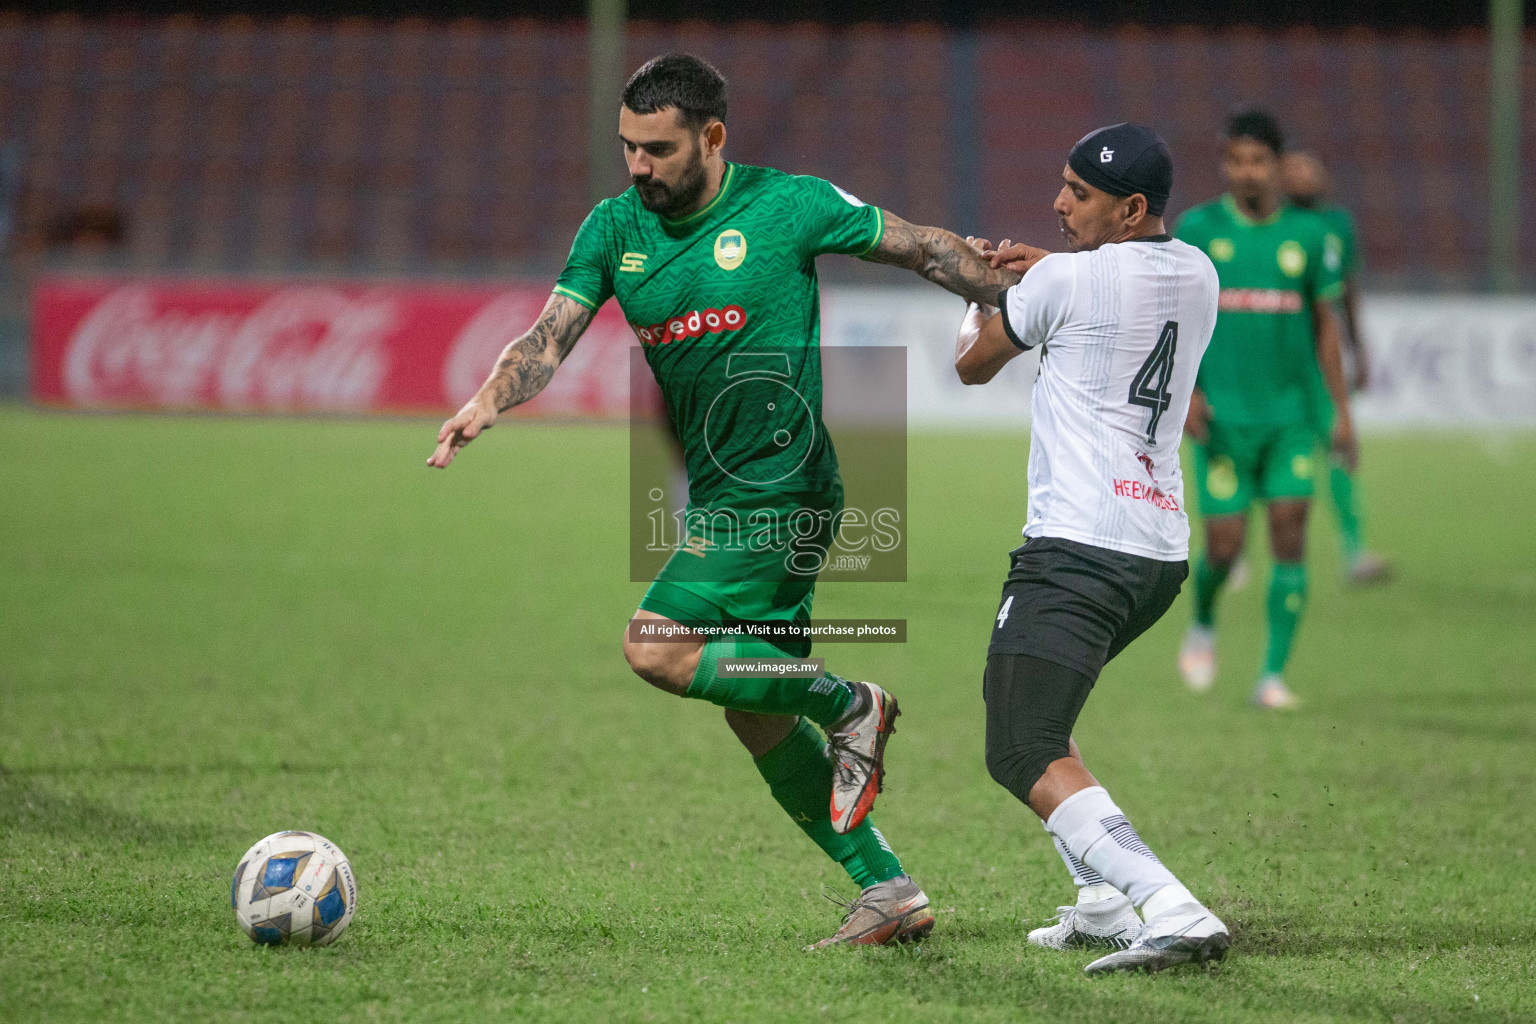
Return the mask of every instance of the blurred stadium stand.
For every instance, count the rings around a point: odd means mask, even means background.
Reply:
[[[586,210],[587,51],[580,21],[214,19],[191,17],[117,19],[0,14],[0,234],[21,276],[44,261],[162,271],[546,276],[557,269]],[[1478,289],[1486,278],[1488,119],[1486,37],[1476,28],[1436,34],[1360,29],[1132,27],[1107,30],[993,22],[974,29],[894,24],[633,22],[628,35],[628,67],[666,49],[692,50],[716,62],[731,80],[730,157],[823,176],[910,219],[1052,245],[1057,236],[1049,206],[1066,149],[1089,127],[1129,118],[1157,125],[1178,157],[1175,211],[1216,194],[1220,121],[1233,104],[1256,101],[1280,114],[1296,145],[1315,149],[1335,173],[1336,193],[1358,216],[1371,288]],[[1525,133],[1524,224],[1536,223],[1536,133]],[[1527,36],[1524,90],[1536,96],[1536,36]],[[841,260],[832,275],[879,280]],[[1521,266],[1536,268],[1536,245],[1527,231]],[[14,273],[4,317],[18,308]]]

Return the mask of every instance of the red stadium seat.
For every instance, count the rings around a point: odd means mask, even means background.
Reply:
[[[587,210],[586,126],[614,109],[588,110],[585,36],[579,24],[520,21],[169,19],[127,21],[0,14],[0,125],[25,158],[18,219],[33,226],[84,204],[114,204],[127,222],[126,259],[143,267],[305,268],[551,272]],[[633,23],[625,67],[666,49],[692,49],[718,62],[731,78],[731,157],[820,175],[910,218],[1055,242],[1051,203],[1064,152],[1088,128],[1118,120],[1149,120],[1169,139],[1179,165],[1173,213],[1217,193],[1220,122],[1239,103],[1263,104],[1279,115],[1297,145],[1318,151],[1359,221],[1368,273],[1388,285],[1475,284],[1487,257],[1486,163],[1488,147],[1485,40],[1479,33],[1445,35],[1127,27],[1104,32],[1068,27],[991,25],[970,34],[931,26],[720,25]],[[1019,81],[1090,83],[1043,104],[1020,101]],[[1536,180],[1536,134],[1525,133],[1526,181]],[[617,143],[609,160],[615,189],[625,181]],[[1526,90],[1536,94],[1535,53],[1526,62]]]

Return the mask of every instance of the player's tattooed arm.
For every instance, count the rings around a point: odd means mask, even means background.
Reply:
[[[493,426],[501,412],[531,399],[542,391],[593,318],[595,311],[561,294],[551,294],[535,325],[505,348],[494,369],[474,397],[440,428],[437,447],[427,462],[431,467],[446,468],[460,450],[483,431]]]
[[[1005,266],[995,267],[963,239],[944,229],[910,224],[887,211],[881,240],[866,258],[872,261],[906,267],[955,294],[977,303],[995,303],[999,292],[1017,283],[1022,274]]]
[[[499,412],[530,400],[542,391],[592,319],[593,310],[559,293],[551,296],[533,327],[504,350],[495,368],[481,389],[481,394],[489,398]]]
[[[988,304],[971,302],[957,336],[955,356],[955,369],[960,380],[967,385],[988,383],[1012,359],[1022,352],[1007,336],[996,308]],[[1014,248],[1012,241],[1004,240],[1000,248],[995,248],[988,239],[967,237],[966,242],[981,255],[995,265],[1006,266],[998,257],[1000,252]],[[1021,273],[1027,270],[1027,264],[1019,263],[1010,268]]]

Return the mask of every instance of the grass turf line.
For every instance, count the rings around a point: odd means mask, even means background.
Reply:
[[[1263,556],[1253,585],[1222,605],[1222,677],[1204,699],[1184,693],[1172,665],[1189,598],[1105,672],[1076,733],[1089,760],[1154,849],[1235,928],[1235,950],[1219,971],[1086,980],[1079,970],[1091,957],[1028,948],[1022,938],[1071,894],[1040,825],[987,777],[982,764],[981,666],[998,592],[1023,509],[1025,439],[997,434],[912,437],[910,583],[823,586],[818,615],[909,618],[910,644],[818,647],[832,670],[890,685],[906,711],[876,818],[940,912],[937,932],[920,950],[801,951],[838,923],[820,885],[852,886],[784,818],[713,707],[663,696],[631,676],[618,650],[622,625],[645,586],[627,582],[623,429],[519,424],[492,432],[444,474],[425,469],[435,423],[72,416],[0,409],[0,748],[0,1020],[592,1020],[1531,1020],[1536,1011],[1532,828],[1536,587],[1536,438],[1369,438],[1363,478],[1373,544],[1398,556],[1400,579],[1381,590],[1343,592],[1322,505],[1314,517],[1314,585],[1289,680],[1308,703],[1293,717],[1261,716],[1244,705],[1262,651]],[[251,841],[285,826],[320,830],[347,851],[359,873],[360,913],[339,944],[326,950],[257,949],[238,931],[228,904],[229,872]]]

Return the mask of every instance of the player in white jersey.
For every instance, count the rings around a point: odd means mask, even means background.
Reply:
[[[1038,257],[1038,250],[976,243],[997,263],[1024,271],[1024,279],[1000,296],[998,310],[972,305],[957,339],[956,370],[967,384],[985,383],[1021,351],[1041,347],[1041,366],[1033,391],[1026,542],[1014,552],[993,627],[984,684],[987,719],[986,756],[990,774],[1039,815],[1080,891],[1076,905],[1060,908],[1056,926],[1031,931],[1029,941],[1056,949],[1095,944],[1118,948],[1087,966],[1089,972],[1159,968],[1222,957],[1230,941],[1227,929],[1154,855],[1086,767],[1070,733],[1101,668],[1167,611],[1188,575],[1188,530],[1178,449],[1198,367],[1214,328],[1219,287],[1215,268],[1201,250],[1169,237],[1161,216],[1172,185],[1172,159],[1162,139],[1143,125],[1120,124],[1092,132],[1073,147],[1055,205],[1070,252]]]

